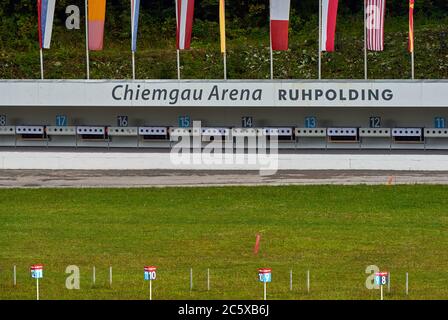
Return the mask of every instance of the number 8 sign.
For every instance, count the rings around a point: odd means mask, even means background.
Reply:
[[[375,284],[380,286],[387,285],[389,280],[389,276],[388,272],[378,272],[380,273],[375,273]]]

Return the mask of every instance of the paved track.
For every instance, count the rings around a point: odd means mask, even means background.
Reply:
[[[272,176],[260,176],[257,171],[249,172],[223,171],[165,171],[161,170],[143,171],[57,171],[35,170],[0,170],[0,188],[31,187],[154,187],[177,186],[211,186],[234,185],[298,185],[331,184],[351,185],[358,184],[448,184],[448,172],[370,171],[282,171]]]

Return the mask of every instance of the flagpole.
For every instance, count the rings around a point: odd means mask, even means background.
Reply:
[[[44,77],[44,72],[43,57],[43,50],[44,49],[40,48],[40,60],[41,74],[41,78],[43,81]]]
[[[182,79],[181,78],[180,67],[180,51],[181,50],[177,49],[177,72],[178,80]]]
[[[224,0],[219,0],[219,14],[220,32],[221,48],[221,52],[223,56],[223,64],[224,80],[227,80],[227,55],[226,50],[227,52],[226,43],[225,22],[225,4]]]
[[[136,74],[135,59],[135,53],[136,52],[132,51],[132,68],[133,80],[137,79],[136,78]]]
[[[274,78],[274,68],[273,63],[274,65],[273,58],[273,52],[272,45],[272,41],[271,39],[270,52],[270,76],[272,81]]]
[[[86,70],[87,78],[89,81],[90,77],[90,66],[89,47],[89,39],[88,16],[88,0],[85,0],[85,19],[86,37]]]
[[[322,58],[321,53],[322,55],[322,46],[321,48],[322,42],[322,0],[319,0],[319,36],[318,55],[318,79],[321,80],[321,76],[322,70],[321,71]]]
[[[367,18],[366,3],[367,5],[366,0],[364,0],[364,79],[367,80],[368,78],[368,70],[367,51],[367,27],[366,23]]]
[[[177,70],[178,80],[182,79],[181,78],[180,67],[180,51],[181,50],[177,49]],[[179,31],[179,25],[178,8],[178,0],[175,0],[175,4],[176,20],[176,24],[177,34]]]
[[[270,37],[270,77],[272,81],[274,78],[274,65],[273,56],[272,39],[272,23],[271,19],[269,19]],[[271,11],[271,0],[269,2],[269,7]]]
[[[416,79],[415,78],[415,69],[414,54],[414,49],[411,54],[411,60],[412,76],[412,80]]]
[[[409,38],[411,53],[411,76],[412,80],[415,80],[415,62],[414,58],[415,58],[414,54],[415,50],[415,46],[414,21],[414,2],[410,1],[410,9],[409,7],[410,13],[410,18],[409,16],[410,22]],[[411,19],[411,13],[412,15],[412,22]]]
[[[134,36],[135,38],[134,31],[134,27],[135,23],[134,18],[135,20],[134,12],[133,3],[134,2],[130,1],[131,9],[131,46],[132,64],[132,79],[135,80],[135,54],[133,46]]]
[[[224,80],[227,80],[227,58],[226,51],[224,51],[223,56],[224,72]]]

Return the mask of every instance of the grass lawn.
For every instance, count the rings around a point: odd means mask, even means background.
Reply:
[[[448,299],[448,186],[420,186],[314,186],[118,189],[0,189],[0,299],[35,299],[35,283],[30,277],[28,267],[34,263],[43,263],[45,267],[41,287],[41,299],[148,299],[148,283],[143,281],[143,265],[158,265],[158,278],[153,285],[154,299],[262,299],[263,285],[257,281],[257,267],[273,267],[273,282],[268,285],[268,299],[378,299],[379,291],[365,288],[367,266],[374,265],[391,272],[391,293],[386,294],[386,299]],[[69,265],[78,265],[81,272],[81,290],[67,290],[65,268]],[[255,236],[259,231],[262,235],[259,256],[253,255]],[[311,293],[306,293],[306,272],[311,270]],[[17,288],[12,285],[12,265],[17,265]],[[405,296],[405,272],[409,272],[410,294]],[[189,291],[189,268],[194,271],[194,289]],[[108,282],[108,266],[113,265],[113,283],[110,289]],[[211,291],[206,288],[206,268],[211,272]],[[97,284],[92,288],[92,266],[97,269]],[[289,269],[294,273],[293,291],[289,291]]]

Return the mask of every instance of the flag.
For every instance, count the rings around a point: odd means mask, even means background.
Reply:
[[[334,47],[336,26],[338,6],[338,0],[322,0],[322,24],[321,28],[322,32],[321,45],[321,50],[330,52],[334,51]]]
[[[137,44],[138,24],[139,16],[140,0],[131,0],[131,33],[132,41],[131,48],[132,52],[136,52],[137,48]]]
[[[220,31],[221,49],[221,53],[225,53],[226,51],[226,43],[225,16],[225,0],[218,0],[220,1],[219,6],[219,15]]]
[[[192,30],[194,10],[194,0],[177,0],[177,32],[176,36],[177,44],[177,49],[179,50],[190,49]]]
[[[408,48],[409,52],[413,53],[414,51],[414,16],[413,18],[414,12],[414,0],[410,0],[409,3],[409,44]]]
[[[366,41],[367,49],[373,51],[384,51],[384,29],[385,7],[386,0],[366,0],[366,33],[367,37]]]
[[[270,22],[271,38],[272,50],[280,51],[283,50],[288,50],[288,34],[289,22],[290,4],[290,0],[270,0]]]
[[[104,28],[105,19],[106,5],[106,0],[88,0],[88,24],[89,50],[99,51],[103,49]]]
[[[42,48],[49,49],[50,47],[54,17],[55,5],[55,0],[37,0],[38,14],[38,23],[39,43],[41,50]]]

